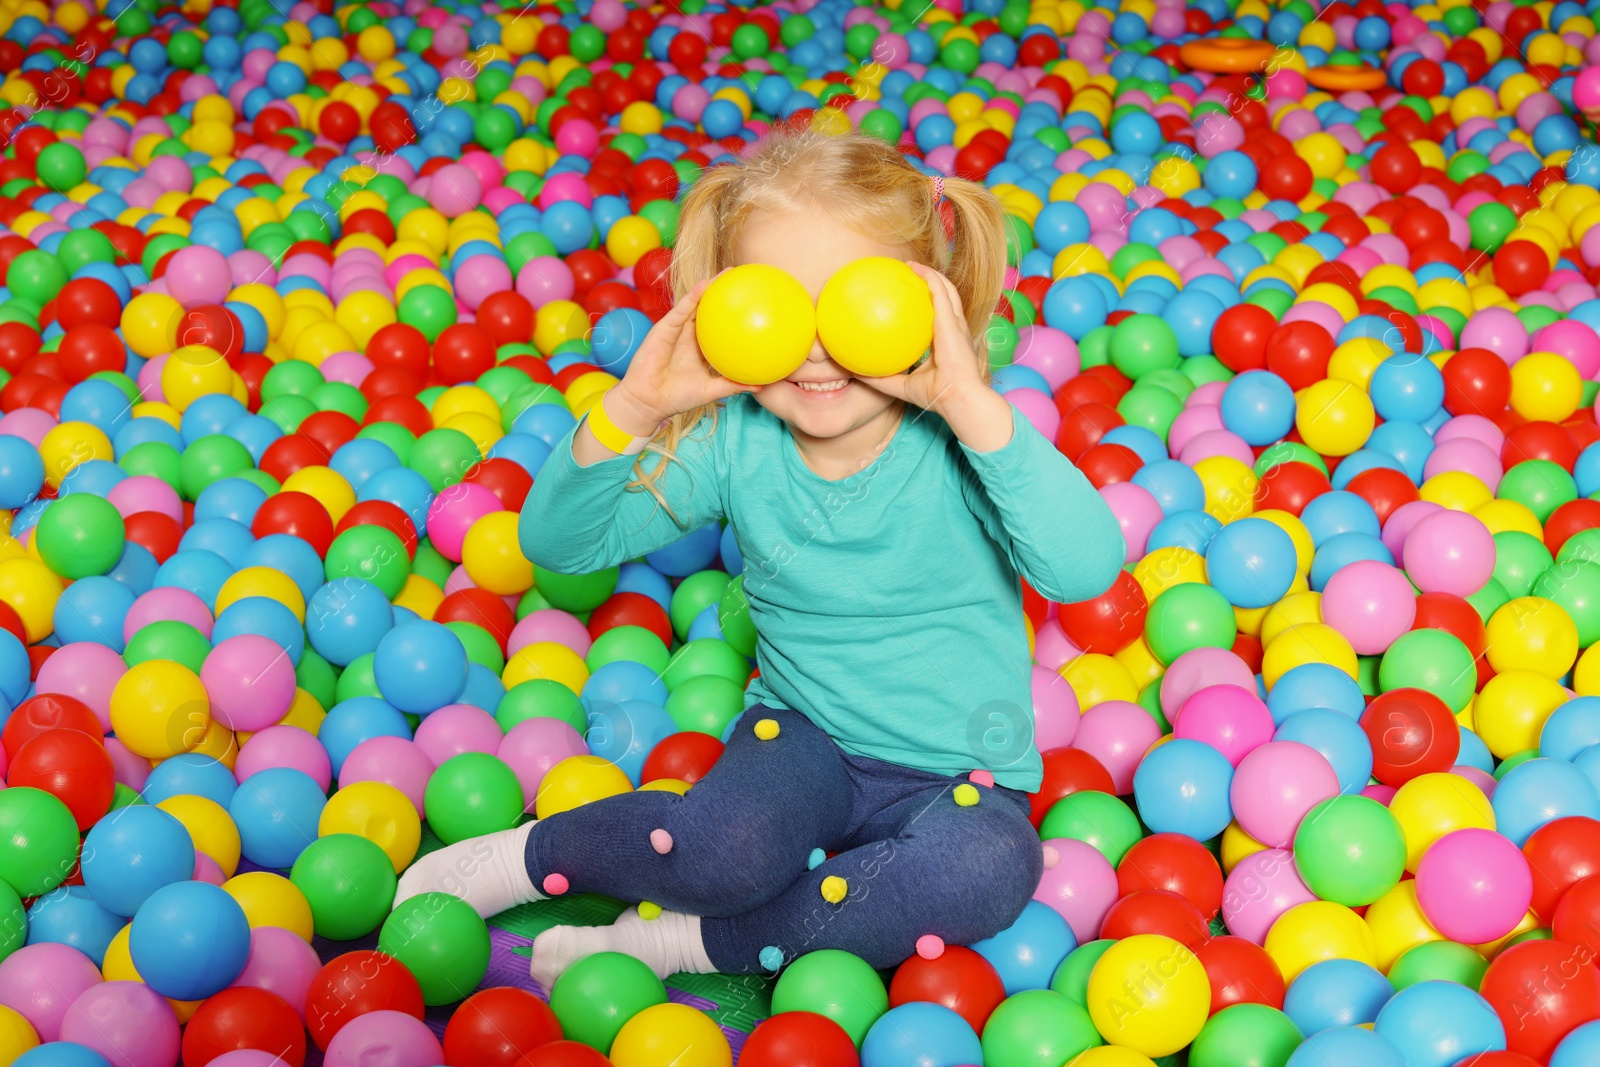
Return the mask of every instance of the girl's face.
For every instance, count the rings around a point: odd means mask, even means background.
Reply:
[[[837,270],[857,259],[873,256],[910,259],[910,246],[884,244],[847,227],[823,210],[802,214],[756,211],[745,221],[734,249],[733,265],[760,264],[781,268],[795,277],[815,301],[827,281]],[[754,394],[757,402],[806,438],[821,440],[842,438],[887,416],[899,402],[867,386],[833,361],[818,339],[814,341],[806,362],[786,379],[767,386]]]

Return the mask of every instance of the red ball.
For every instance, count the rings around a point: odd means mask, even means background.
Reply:
[[[522,1056],[516,1063],[516,1067],[612,1067],[611,1061],[594,1049],[577,1041],[561,1040],[540,1046]]]
[[[897,967],[889,988],[889,1005],[894,1007],[913,1002],[928,1002],[941,1005],[961,1015],[976,1033],[981,1033],[985,1022],[1006,996],[1002,981],[993,966],[983,956],[968,948],[947,945],[937,957],[930,959],[914,954]]]
[[[57,320],[63,329],[69,331],[78,326],[92,324],[114,328],[120,325],[122,306],[116,292],[106,283],[96,278],[79,278],[69,282],[60,290],[55,299]]]
[[[1281,1010],[1286,992],[1284,980],[1276,964],[1263,948],[1244,938],[1233,936],[1218,936],[1210,939],[1195,951],[1211,984],[1211,1014],[1238,1003],[1257,1003]]]
[[[163,563],[178,550],[182,535],[182,530],[178,522],[165,513],[144,511],[131,514],[124,520],[126,540],[140,545],[150,551],[158,564]]]
[[[176,333],[177,345],[202,345],[212,349],[231,361],[243,353],[244,337],[243,325],[234,312],[220,305],[203,305],[187,310],[179,320]]]
[[[279,438],[271,443],[264,451],[258,464],[259,469],[277,479],[281,484],[297,471],[306,467],[326,466],[332,453],[310,437],[294,432]]]
[[[1430,592],[1419,595],[1416,601],[1416,613],[1412,629],[1439,629],[1450,633],[1461,640],[1475,658],[1482,656],[1487,646],[1486,629],[1482,618],[1467,600],[1456,595],[1440,592]]]
[[[307,995],[305,1015],[306,1024],[317,1047],[325,1051],[331,1038],[347,1023],[359,1015],[381,1010],[401,1011],[421,1020],[425,1012],[420,985],[406,966],[387,954],[371,950],[357,950],[337,956],[322,967],[312,979]]]
[[[1421,498],[1418,489],[1404,473],[1385,467],[1376,467],[1363,472],[1350,480],[1345,489],[1363,498],[1373,509],[1380,523],[1386,522],[1389,517],[1398,507]]]
[[[1209,924],[1199,907],[1187,899],[1172,892],[1156,889],[1137,890],[1120,898],[1105,915],[1099,936],[1104,939],[1120,939],[1137,934],[1160,934],[1177,940],[1192,950],[1197,949],[1211,937]]]
[[[322,504],[308,494],[296,491],[284,491],[271,496],[258,509],[252,521],[252,532],[257,539],[276,533],[292,534],[308,542],[324,558],[334,535],[332,518]]]
[[[496,345],[494,339],[482,328],[472,323],[459,323],[448,327],[439,335],[432,348],[433,363],[440,380],[448,385],[473,381],[495,366]]]
[[[1270,199],[1296,201],[1303,199],[1311,192],[1314,176],[1310,165],[1298,156],[1287,154],[1274,157],[1259,171],[1258,189]]]
[[[57,357],[62,374],[68,383],[76,384],[99,372],[121,372],[127,364],[127,355],[120,336],[110,327],[96,323],[86,323],[69,328],[60,338]]]
[[[1330,358],[1336,346],[1335,339],[1326,329],[1314,322],[1300,321],[1283,325],[1273,332],[1266,345],[1266,368],[1280,376],[1295,390],[1303,389],[1325,378]]]
[[[1494,352],[1481,348],[1466,348],[1447,359],[1443,369],[1445,389],[1444,407],[1452,415],[1475,414],[1491,418],[1505,409],[1510,397],[1511,381],[1509,365]]]
[[[1215,356],[1230,369],[1239,372],[1267,367],[1267,343],[1278,327],[1275,317],[1263,307],[1241,302],[1223,312],[1213,326],[1211,340]]]
[[[1543,247],[1530,241],[1518,239],[1506,242],[1492,256],[1492,269],[1495,283],[1509,295],[1516,297],[1540,288],[1550,275],[1551,267],[1548,256]]]
[[[1416,185],[1422,169],[1421,162],[1415,151],[1405,144],[1389,143],[1379,149],[1371,159],[1369,166],[1372,181],[1392,193],[1399,194],[1410,190]]]
[[[1500,451],[1501,466],[1507,470],[1519,463],[1531,460],[1546,460],[1561,466],[1570,473],[1573,469],[1580,450],[1569,431],[1559,424],[1538,420],[1534,420],[1517,427],[1507,434]]]
[[[719,739],[697,731],[681,731],[665,738],[654,747],[644,762],[640,780],[647,782],[665,778],[673,778],[692,784],[698,781],[708,773],[722,753],[724,746]]]
[[[229,1052],[248,1049],[263,1051],[278,1057],[287,1067],[302,1067],[307,1049],[305,1028],[297,1011],[281,997],[269,991],[249,986],[234,986],[218,992],[201,1003],[185,1027],[182,1040],[182,1061],[185,1067],[202,1067]]]
[[[488,632],[504,652],[516,623],[515,614],[501,597],[476,587],[456,591],[446,596],[434,611],[433,621],[444,623],[455,621],[471,623]]]
[[[1100,438],[1111,429],[1124,424],[1124,420],[1114,407],[1096,403],[1088,403],[1073,409],[1071,413],[1063,417],[1055,442],[1059,451],[1075,462],[1083,453],[1099,442]]]
[[[451,1015],[443,1037],[445,1063],[451,1067],[513,1067],[531,1050],[562,1039],[562,1029],[554,1013],[547,1003],[527,991],[511,987],[496,987],[482,990],[463,1001]]]
[[[101,739],[75,729],[59,728],[45,731],[24,744],[11,759],[6,778],[9,786],[36,788],[55,796],[69,808],[81,832],[87,830],[110,810],[114,792],[115,776],[113,763]]]
[[[42,343],[42,339],[38,331],[20,322],[0,323],[0,368],[14,375],[26,361],[39,353]]]
[[[1112,484],[1131,481],[1132,477],[1144,464],[1137,452],[1127,446],[1102,442],[1089,449],[1076,459],[1076,464],[1096,489]]]
[[[1372,747],[1374,763],[1373,776],[1381,783],[1397,787],[1423,774],[1442,772],[1454,765],[1460,748],[1459,728],[1448,706],[1435,695],[1420,689],[1404,688],[1383,693],[1372,701],[1361,716],[1361,725]]]
[[[309,440],[330,457],[342,446],[355,438],[361,426],[349,415],[337,410],[315,412],[303,419],[294,434]]]
[[[1255,510],[1275,509],[1285,511],[1298,517],[1311,500],[1331,490],[1329,479],[1322,471],[1310,464],[1297,461],[1276,464],[1266,470],[1257,484],[1254,496]]]
[[[363,426],[381,422],[394,422],[403,426],[416,436],[420,437],[434,428],[428,408],[411,396],[405,395],[389,395],[371,402],[363,421]]]
[[[334,530],[335,537],[357,526],[375,525],[388,529],[400,539],[409,557],[414,559],[418,542],[418,535],[414,524],[409,516],[398,506],[386,501],[372,500],[360,502],[350,507],[342,517]]]
[[[1544,528],[1544,541],[1551,553],[1556,554],[1570,537],[1583,530],[1600,527],[1600,501],[1586,498],[1579,498],[1560,505],[1546,521]]]
[[[1573,884],[1560,898],[1552,919],[1551,930],[1556,940],[1579,946],[1588,951],[1590,960],[1600,958],[1600,875],[1591,875]]]
[[[1052,806],[1064,797],[1079,791],[1098,791],[1115,796],[1114,782],[1108,770],[1091,754],[1074,748],[1064,747],[1045,751],[1041,754],[1043,762],[1043,780],[1039,791],[1029,795],[1030,807],[1030,820],[1037,830]]]
[[[740,1056],[741,1067],[859,1067],[860,1060],[855,1044],[839,1025],[823,1015],[800,1011],[777,1013],[759,1024],[744,1043]]]
[[[589,615],[588,627],[591,637],[596,639],[606,631],[621,626],[636,626],[650,631],[669,647],[674,639],[669,614],[657,601],[647,595],[633,592],[620,592],[612,595]]]
[[[1576,883],[1600,872],[1600,820],[1579,816],[1570,816],[1554,820],[1541,827],[1528,838],[1522,849],[1532,871],[1534,889],[1531,907],[1535,915],[1547,922],[1552,920],[1562,896]]]
[[[381,328],[374,333],[364,352],[376,368],[398,367],[407,371],[419,380],[427,378],[432,350],[426,338],[416,327],[400,323],[392,323]]]
[[[1218,913],[1222,904],[1224,878],[1216,857],[1195,839],[1174,833],[1158,833],[1142,839],[1130,848],[1117,868],[1119,895],[1126,896],[1142,890],[1162,890],[1177,894],[1194,904],[1208,921]]]
[[[475,465],[465,478],[465,482],[489,489],[507,510],[520,511],[533,483],[533,479],[526,469],[514,461],[502,456],[485,460]]]
[[[487,334],[497,346],[514,343],[528,343],[532,339],[535,315],[531,303],[517,291],[505,290],[486,297],[477,308],[475,322]]]
[[[1458,1062],[1454,1067],[1541,1067],[1540,1062],[1521,1054],[1502,1050],[1479,1053],[1468,1057]]]
[[[1122,650],[1142,635],[1148,610],[1148,602],[1141,586],[1128,571],[1119,571],[1110,589],[1099,597],[1058,607],[1057,619],[1063,633],[1083,651],[1110,655]]]
[[[102,746],[105,732],[95,713],[84,703],[73,697],[62,694],[41,694],[23,701],[9,716],[0,732],[0,746],[4,747],[8,761],[14,762],[24,745],[48,732],[65,729],[83,733]]]
[[[1492,960],[1480,983],[1479,993],[1491,1004],[1505,1025],[1508,1051],[1520,1053],[1545,1064],[1562,1037],[1581,1024],[1600,1018],[1600,970],[1595,966],[1593,954],[1584,948],[1556,940],[1531,940],[1507,948]]]

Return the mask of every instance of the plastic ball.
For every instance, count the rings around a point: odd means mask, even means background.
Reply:
[[[925,354],[933,337],[933,303],[926,283],[901,261],[882,257],[868,257],[856,260],[835,272],[818,294],[815,320],[818,337],[830,356],[849,372],[872,377],[894,375],[907,369]]]
[[[1098,960],[1089,979],[1088,1010],[1097,1030],[1113,1043],[1152,1056],[1166,1056],[1189,1044],[1198,1035],[1208,1016],[1211,993],[1208,979],[1198,957],[1182,944],[1159,934],[1140,934],[1118,941]],[[1137,1010],[1128,1011],[1126,985],[1130,982],[1144,994]],[[1141,976],[1158,973],[1160,981],[1139,985]]]
[[[696,331],[701,350],[712,367],[729,380],[752,385],[766,385],[789,377],[803,364],[817,337],[816,311],[810,297],[793,276],[777,268],[756,264],[746,264],[724,272],[704,291],[696,308]]]

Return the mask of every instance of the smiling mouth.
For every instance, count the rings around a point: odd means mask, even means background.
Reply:
[[[852,379],[845,378],[827,381],[799,381],[789,380],[791,384],[803,391],[813,393],[831,393],[839,391],[851,384]]]

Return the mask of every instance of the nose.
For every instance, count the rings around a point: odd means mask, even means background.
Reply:
[[[808,363],[819,363],[828,361],[831,357],[823,346],[818,333],[813,339],[812,345],[808,351],[806,359]]]

